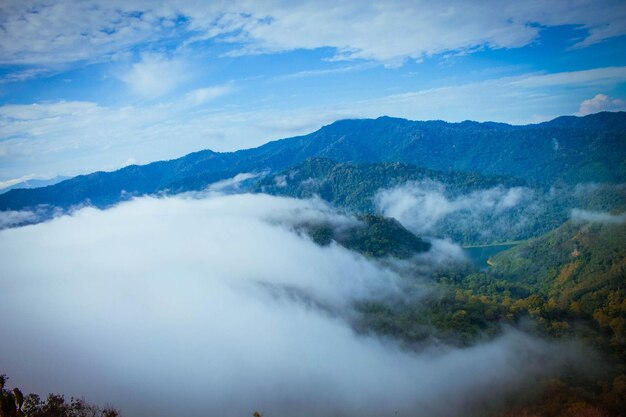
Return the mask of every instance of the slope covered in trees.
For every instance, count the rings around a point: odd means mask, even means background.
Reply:
[[[444,183],[452,194],[462,194],[476,190],[499,186],[511,187],[527,185],[525,181],[513,177],[495,176],[485,176],[470,172],[443,172],[419,167],[414,165],[394,162],[374,163],[355,163],[349,162],[341,163],[325,158],[311,158],[298,165],[261,180],[253,187],[254,191],[300,198],[318,196],[337,207],[346,208],[356,212],[375,212],[374,197],[378,191],[401,185],[409,181],[431,180]]]
[[[427,230],[428,235],[447,238],[466,245],[523,240],[543,234],[559,226],[569,218],[573,208],[597,211],[626,210],[626,187],[622,184],[599,184],[546,186],[512,177],[496,176],[486,176],[474,173],[436,171],[400,163],[339,163],[325,158],[312,158],[299,165],[262,179],[252,187],[254,191],[297,198],[308,198],[317,196],[337,207],[355,212],[376,213],[383,209],[376,204],[379,193],[393,189],[399,189],[397,205],[405,205],[413,198],[415,217],[436,209],[429,201],[438,201],[451,207],[440,207],[442,213],[449,210]],[[486,199],[506,199],[508,194],[515,201],[505,210],[498,209],[497,205],[486,210],[475,209]]]
[[[468,264],[447,265],[431,275],[439,290],[410,302],[369,302],[358,305],[362,315],[356,325],[361,331],[383,334],[402,340],[409,346],[420,346],[434,339],[453,344],[470,345],[500,333],[505,325],[520,327],[544,337],[560,340],[578,340],[604,354],[601,370],[587,376],[572,374],[558,380],[538,381],[540,389],[537,395],[518,404],[510,403],[511,411],[507,416],[563,417],[568,416],[622,416],[625,409],[626,387],[626,290],[624,286],[626,274],[626,223],[574,223],[570,221],[553,231],[493,256],[491,270],[478,272]]]

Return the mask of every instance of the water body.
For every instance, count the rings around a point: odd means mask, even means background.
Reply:
[[[487,260],[491,257],[498,253],[516,246],[516,244],[500,244],[496,245],[473,247],[469,247],[463,248],[466,255],[471,261],[475,266],[481,270],[487,270],[488,268]]]

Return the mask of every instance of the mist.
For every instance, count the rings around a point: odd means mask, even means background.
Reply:
[[[472,236],[474,240],[492,241],[494,239],[515,240],[528,230],[532,230],[532,224],[545,209],[545,202],[536,191],[525,187],[508,187],[500,186],[474,191],[464,194],[456,194],[449,191],[445,184],[431,179],[421,181],[411,181],[393,188],[379,191],[374,198],[376,209],[385,216],[394,217],[409,229],[418,234],[453,237]]]
[[[571,213],[571,219],[576,222],[593,222],[597,223],[620,224],[626,222],[626,213],[624,213],[617,215],[606,212],[598,211],[594,211],[579,209],[573,209]]]
[[[25,210],[23,211],[15,211],[9,210],[0,212],[0,229],[8,228],[30,223],[34,222],[38,220],[38,216],[34,212]]]
[[[319,247],[294,227],[300,222],[325,221],[338,225],[352,224],[358,220],[337,212],[319,200],[299,200],[261,195],[224,195],[213,193],[161,198],[137,198],[107,210],[87,208],[38,224],[0,231],[0,370],[24,391],[42,394],[57,392],[120,408],[125,416],[247,416],[257,409],[267,416],[365,416],[406,415],[453,416],[479,414],[508,395],[524,393],[535,378],[555,374],[578,357],[573,347],[547,342],[510,329],[494,340],[465,349],[438,346],[418,352],[403,351],[393,340],[355,334],[349,323],[354,301],[397,296],[403,278],[396,271],[335,244]],[[449,251],[443,243],[433,246],[437,259]]]

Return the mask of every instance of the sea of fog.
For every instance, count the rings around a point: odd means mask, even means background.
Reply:
[[[355,333],[350,326],[353,302],[399,295],[403,277],[394,269],[333,244],[322,248],[295,230],[294,223],[324,221],[339,225],[358,221],[337,212],[319,200],[299,200],[262,195],[205,193],[163,198],[138,198],[107,210],[86,208],[44,223],[0,231],[0,372],[8,374],[12,385],[42,395],[55,392],[117,407],[128,417],[189,416],[249,416],[257,409],[267,417],[328,416],[407,416],[416,414],[445,417],[481,413],[486,405],[495,408],[502,397],[524,391],[537,377],[554,374],[577,355],[574,348],[547,342],[512,329],[492,340],[464,349],[439,345],[416,352],[404,350],[394,341]],[[421,261],[443,259],[440,252],[455,245],[438,243]]]

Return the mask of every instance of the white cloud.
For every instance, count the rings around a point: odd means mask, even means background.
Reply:
[[[16,226],[34,222],[38,220],[39,216],[35,213],[30,211],[13,211],[9,210],[7,211],[0,211],[0,230],[3,229]]]
[[[4,28],[0,43],[0,62],[7,64],[32,64],[51,65],[83,60],[100,60],[121,50],[146,41],[158,39],[167,33],[164,23],[176,17],[164,9],[158,16],[152,13],[141,13],[142,9],[148,11],[147,4],[136,3],[136,8],[128,2],[120,1],[88,1],[84,2],[60,1],[51,2],[9,0],[1,2],[0,25]]]
[[[395,218],[407,228],[421,235],[450,238],[458,242],[468,243],[518,240],[528,237],[528,232],[542,226],[540,220],[547,210],[549,197],[525,187],[515,187],[509,188],[501,186],[464,193],[451,190],[440,182],[429,180],[409,182],[393,188],[379,191],[373,199],[378,211],[386,216]]]
[[[134,93],[143,97],[151,99],[163,96],[171,92],[183,83],[189,77],[189,69],[187,64],[183,61],[179,59],[171,59],[159,54],[149,53],[151,54],[142,54],[140,62],[134,63],[129,71],[119,77],[131,88]]]
[[[45,75],[50,74],[50,70],[43,68],[30,68],[22,71],[12,72],[7,74],[0,79],[0,83],[6,83],[24,81],[35,78]]]
[[[36,64],[62,63],[83,60],[98,60],[134,46],[168,38],[192,40],[213,39],[234,44],[230,55],[275,52],[299,49],[335,48],[334,59],[373,59],[394,66],[406,60],[449,51],[470,51],[482,48],[513,48],[527,45],[536,39],[541,26],[578,25],[590,32],[577,45],[586,46],[626,33],[626,12],[619,0],[554,2],[536,0],[519,3],[492,0],[479,2],[448,0],[444,2],[403,1],[379,3],[365,3],[355,0],[338,3],[328,0],[313,2],[280,0],[191,2],[176,0],[158,3],[146,1],[127,2],[94,0],[77,4],[68,0],[46,3],[37,0],[3,2],[0,24],[5,29],[0,45],[0,54],[3,63]],[[185,23],[177,23],[180,17],[185,17]]]
[[[207,190],[213,192],[221,192],[236,191],[240,190],[241,184],[246,181],[257,177],[261,174],[251,173],[240,173],[232,178],[223,180],[210,184]]]
[[[221,85],[202,88],[192,90],[185,94],[185,100],[194,105],[201,105],[216,99],[217,98],[228,94],[232,92],[234,88],[232,84],[224,84],[226,85]]]
[[[611,111],[626,110],[626,103],[624,100],[611,98],[604,94],[598,94],[591,99],[584,100],[580,105],[578,112],[575,114],[582,116],[603,111]]]
[[[128,416],[166,416],[247,415],[256,409],[271,415],[307,416],[356,415],[367,417],[426,410],[433,417],[470,416],[475,409],[526,387],[534,378],[552,373],[571,358],[571,350],[514,332],[468,349],[433,349],[418,354],[403,351],[391,342],[355,334],[344,319],[350,316],[352,300],[376,297],[395,292],[396,273],[336,245],[320,247],[290,230],[291,221],[313,218],[345,219],[318,201],[301,201],[258,195],[239,195],[230,197],[138,199],[105,211],[87,208],[43,224],[0,232],[0,316],[0,333],[19,336],[0,338],[0,366],[23,391],[45,393],[54,391],[100,403],[112,402]]]
[[[28,174],[21,177],[7,180],[5,181],[0,181],[0,190],[7,188],[25,181],[33,179],[41,178],[43,178],[35,174]]]
[[[576,222],[592,222],[614,224],[620,224],[626,222],[626,213],[616,215],[606,212],[596,211],[592,211],[580,209],[573,209],[571,213],[571,219]]]
[[[407,227],[421,234],[432,232],[439,222],[452,214],[462,212],[467,219],[486,213],[499,214],[517,206],[521,202],[530,198],[531,190],[523,187],[504,188],[500,186],[488,189],[475,191],[468,194],[453,197],[449,196],[444,184],[430,180],[416,182],[409,182],[391,189],[379,191],[375,197],[375,203],[378,210],[385,215],[395,218]]]
[[[532,88],[540,88],[560,86],[577,85],[593,86],[596,85],[609,85],[613,84],[618,80],[624,81],[626,78],[626,67],[606,67],[587,70],[561,72],[549,74],[545,74],[531,75],[522,77],[518,80],[511,81],[511,85]]]

